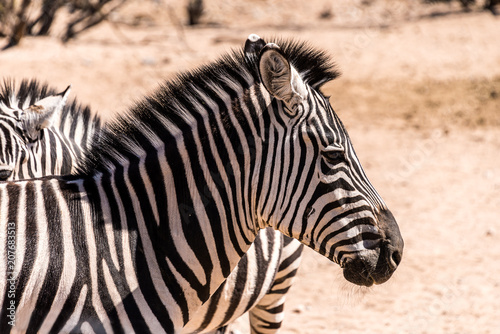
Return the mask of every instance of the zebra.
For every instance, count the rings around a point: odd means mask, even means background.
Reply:
[[[41,85],[35,80],[22,82],[16,93],[14,82],[5,83],[4,88],[0,95],[0,126],[4,129],[14,129],[10,131],[3,131],[3,137],[10,133],[9,138],[17,138],[11,141],[11,151],[18,152],[17,156],[4,154],[0,157],[11,156],[11,162],[3,164],[9,173],[9,179],[21,179],[23,174],[32,176],[53,175],[60,175],[73,170],[95,132],[101,128],[101,120],[96,116],[91,117],[90,108],[79,105],[75,100],[69,107],[64,105],[70,89],[55,95],[55,90],[45,85]],[[270,234],[262,231],[256,239],[255,244],[248,251],[249,260],[244,256],[241,263],[206,306],[206,310],[198,312],[196,317],[186,327],[197,331],[212,330],[226,324],[251,308],[252,326],[256,327],[263,326],[259,320],[271,317],[282,319],[281,315],[275,312],[275,307],[284,301],[284,296],[290,287],[297,270],[303,245],[287,239],[284,251],[281,246],[283,236],[278,232]],[[20,117],[26,117],[23,113],[32,113],[33,106],[41,106],[45,104],[46,114],[36,113],[38,123],[19,122]],[[248,271],[247,267],[257,268],[257,259],[264,256],[262,249],[269,244],[270,248],[265,250],[272,254],[275,261],[266,265],[259,264],[256,272]],[[243,290],[252,281],[254,285],[252,290],[258,293],[246,293],[235,298],[235,292]],[[88,130],[78,137],[82,142],[75,142],[75,135],[84,129]],[[42,132],[31,136],[31,146],[25,133],[36,133],[36,131]],[[38,126],[48,120],[52,126]],[[51,155],[58,163],[53,163],[52,159],[41,159]],[[234,312],[238,305],[244,309],[240,312]],[[221,300],[228,299],[225,309]],[[54,128],[54,124],[59,124],[59,128]],[[274,327],[280,328],[275,321]],[[261,295],[268,292],[265,298]],[[272,309],[273,313],[266,312]],[[282,281],[286,275],[287,280]],[[275,259],[281,259],[280,263]],[[61,112],[56,112],[58,108]]]
[[[0,148],[4,153],[7,149],[18,154],[1,154],[0,160],[4,157],[10,157],[10,161],[0,164],[0,168],[7,172],[4,178],[12,180],[22,179],[22,175],[38,176],[53,175],[61,175],[75,169],[90,141],[102,127],[102,122],[96,113],[93,117],[88,105],[84,107],[75,101],[66,106],[70,86],[63,93],[55,94],[55,90],[46,84],[42,85],[36,80],[23,80],[16,92],[14,81],[5,82],[0,94],[0,137],[11,138],[9,147],[0,144]],[[300,263],[303,245],[293,239],[285,237],[280,233],[269,228],[268,231],[263,230],[233,272],[213,296],[189,323],[185,328],[198,333],[218,329],[222,332],[222,328],[249,309],[251,316],[251,325],[255,328],[272,325],[275,330],[279,329],[281,323],[285,296],[293,281]],[[32,113],[38,118],[31,122],[23,122],[18,120],[28,118]],[[44,112],[33,112],[43,106]],[[281,306],[282,312],[276,312],[276,308]],[[27,134],[32,134],[28,139]]]
[[[0,183],[0,244],[6,245],[0,249],[0,273],[6,280],[0,280],[1,330],[49,332],[111,332],[178,333],[230,274],[262,229],[270,227],[298,240],[339,265],[347,281],[364,286],[383,283],[391,277],[401,261],[404,244],[397,223],[384,202],[367,179],[344,127],[320,89],[323,84],[339,76],[327,54],[301,42],[284,39],[265,44],[260,38],[253,45],[264,45],[258,53],[248,55],[236,50],[211,63],[166,82],[101,130],[98,143],[88,150],[75,175]]]
[[[66,106],[71,86],[59,94],[46,84],[42,85],[36,80],[23,80],[18,88],[13,80],[5,81],[0,93],[0,180],[14,180],[38,177],[49,175],[60,175],[69,174],[76,170],[78,161],[82,158],[83,152],[89,147],[94,134],[100,130],[102,123],[101,118],[92,113],[89,107],[80,105],[76,100]]]
[[[294,239],[284,236],[279,232],[267,228],[260,231],[255,241],[226,280],[207,301],[200,308],[183,328],[181,333],[229,333],[230,324],[247,311],[249,315],[249,323],[252,333],[277,333],[281,327],[284,317],[284,307],[286,296],[294,281],[301,261],[303,246]]]

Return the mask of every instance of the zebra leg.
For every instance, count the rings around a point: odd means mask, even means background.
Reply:
[[[251,332],[253,334],[271,334],[279,332],[284,316],[284,305],[287,293],[294,281],[301,261],[303,245],[297,240],[284,236],[282,255],[280,265],[273,284],[268,292],[249,312],[249,317]]]

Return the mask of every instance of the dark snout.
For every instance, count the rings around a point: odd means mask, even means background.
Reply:
[[[381,235],[381,240],[377,247],[371,251],[369,251],[365,254],[360,254],[358,257],[347,259],[344,265],[344,277],[349,281],[355,284],[365,286],[370,286],[374,284],[381,284],[387,281],[392,275],[397,268],[402,258],[404,243],[398,226],[392,214],[389,210],[385,210],[377,216]]]
[[[389,210],[384,210],[379,217],[379,226],[383,233],[385,233],[385,237],[380,246],[380,255],[375,270],[372,275],[377,285],[383,283],[389,279],[400,263],[402,259],[404,244],[400,231],[395,219]]]

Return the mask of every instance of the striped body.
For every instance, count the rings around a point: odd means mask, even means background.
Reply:
[[[319,89],[321,84],[335,77],[324,54],[299,43],[283,42],[283,49],[269,43],[254,55],[235,53],[166,84],[132,108],[129,113],[103,128],[98,146],[91,147],[80,170],[72,177],[46,177],[35,180],[0,183],[0,230],[0,243],[9,245],[9,227],[15,232],[15,264],[1,263],[0,275],[13,275],[15,294],[9,298],[10,284],[0,285],[2,313],[13,303],[16,307],[15,327],[10,327],[1,313],[0,330],[55,332],[103,332],[178,333],[189,323],[230,274],[262,229],[271,227],[302,242],[343,267],[345,279],[365,286],[388,280],[401,260],[403,243],[394,219],[362,171],[344,127]]]
[[[270,324],[258,319],[270,319],[274,328],[278,329],[284,314],[275,312],[275,306],[284,304],[285,294],[291,285],[299,264],[302,245],[287,238],[288,247],[283,256],[282,251],[283,237],[281,233],[267,229],[262,231],[239,265],[219,289],[214,298],[211,298],[183,330],[189,332],[205,332],[212,331],[231,322],[253,307],[258,306],[251,312],[258,315],[252,321],[251,326],[256,328]],[[25,175],[29,178],[38,176],[67,174],[77,168],[77,162],[82,159],[85,150],[90,144],[92,138],[99,138],[96,134],[101,129],[101,120],[97,117],[92,117],[89,107],[82,107],[75,101],[68,105],[62,106],[60,113],[52,117],[53,125],[43,129],[35,141],[27,144],[23,129],[18,126],[18,121],[23,111],[48,96],[57,95],[54,90],[33,80],[23,81],[16,91],[14,82],[7,83],[0,95],[0,127],[4,130],[0,137],[21,138],[22,141],[11,140],[13,152],[20,152],[17,156],[12,154],[10,165],[16,166],[9,179],[23,179]],[[275,278],[280,278],[291,270],[290,279],[281,284],[275,283]],[[285,273],[277,273],[281,262],[293,264],[283,269]],[[273,285],[281,285],[280,293],[276,293],[270,290]],[[267,313],[271,308],[274,313]],[[265,332],[271,334],[274,330]]]

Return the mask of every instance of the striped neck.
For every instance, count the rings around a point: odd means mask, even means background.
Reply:
[[[210,297],[236,266],[255,238],[259,228],[256,223],[256,208],[258,175],[262,174],[261,165],[265,129],[270,129],[265,116],[263,121],[253,115],[266,114],[266,105],[270,99],[263,96],[258,85],[249,80],[246,84],[249,88],[235,89],[231,95],[221,92],[199,91],[197,108],[187,108],[177,105],[184,113],[173,115],[161,113],[160,106],[148,101],[148,109],[139,110],[156,119],[134,133],[134,143],[125,136],[125,153],[113,153],[108,155],[106,170],[98,172],[92,177],[93,181],[86,181],[82,184],[90,199],[100,199],[94,204],[104,206],[95,208],[96,213],[103,212],[103,226],[119,227],[124,217],[137,217],[120,228],[137,234],[138,247],[144,251],[144,262],[153,277],[162,277],[167,280],[174,276],[180,284],[177,291],[170,289],[170,295],[189,295],[185,302],[190,310],[195,310]],[[103,203],[112,203],[120,201],[120,215],[113,214]],[[182,325],[188,320],[187,314],[173,315],[173,319],[182,319]],[[163,285],[156,281],[155,286]]]

